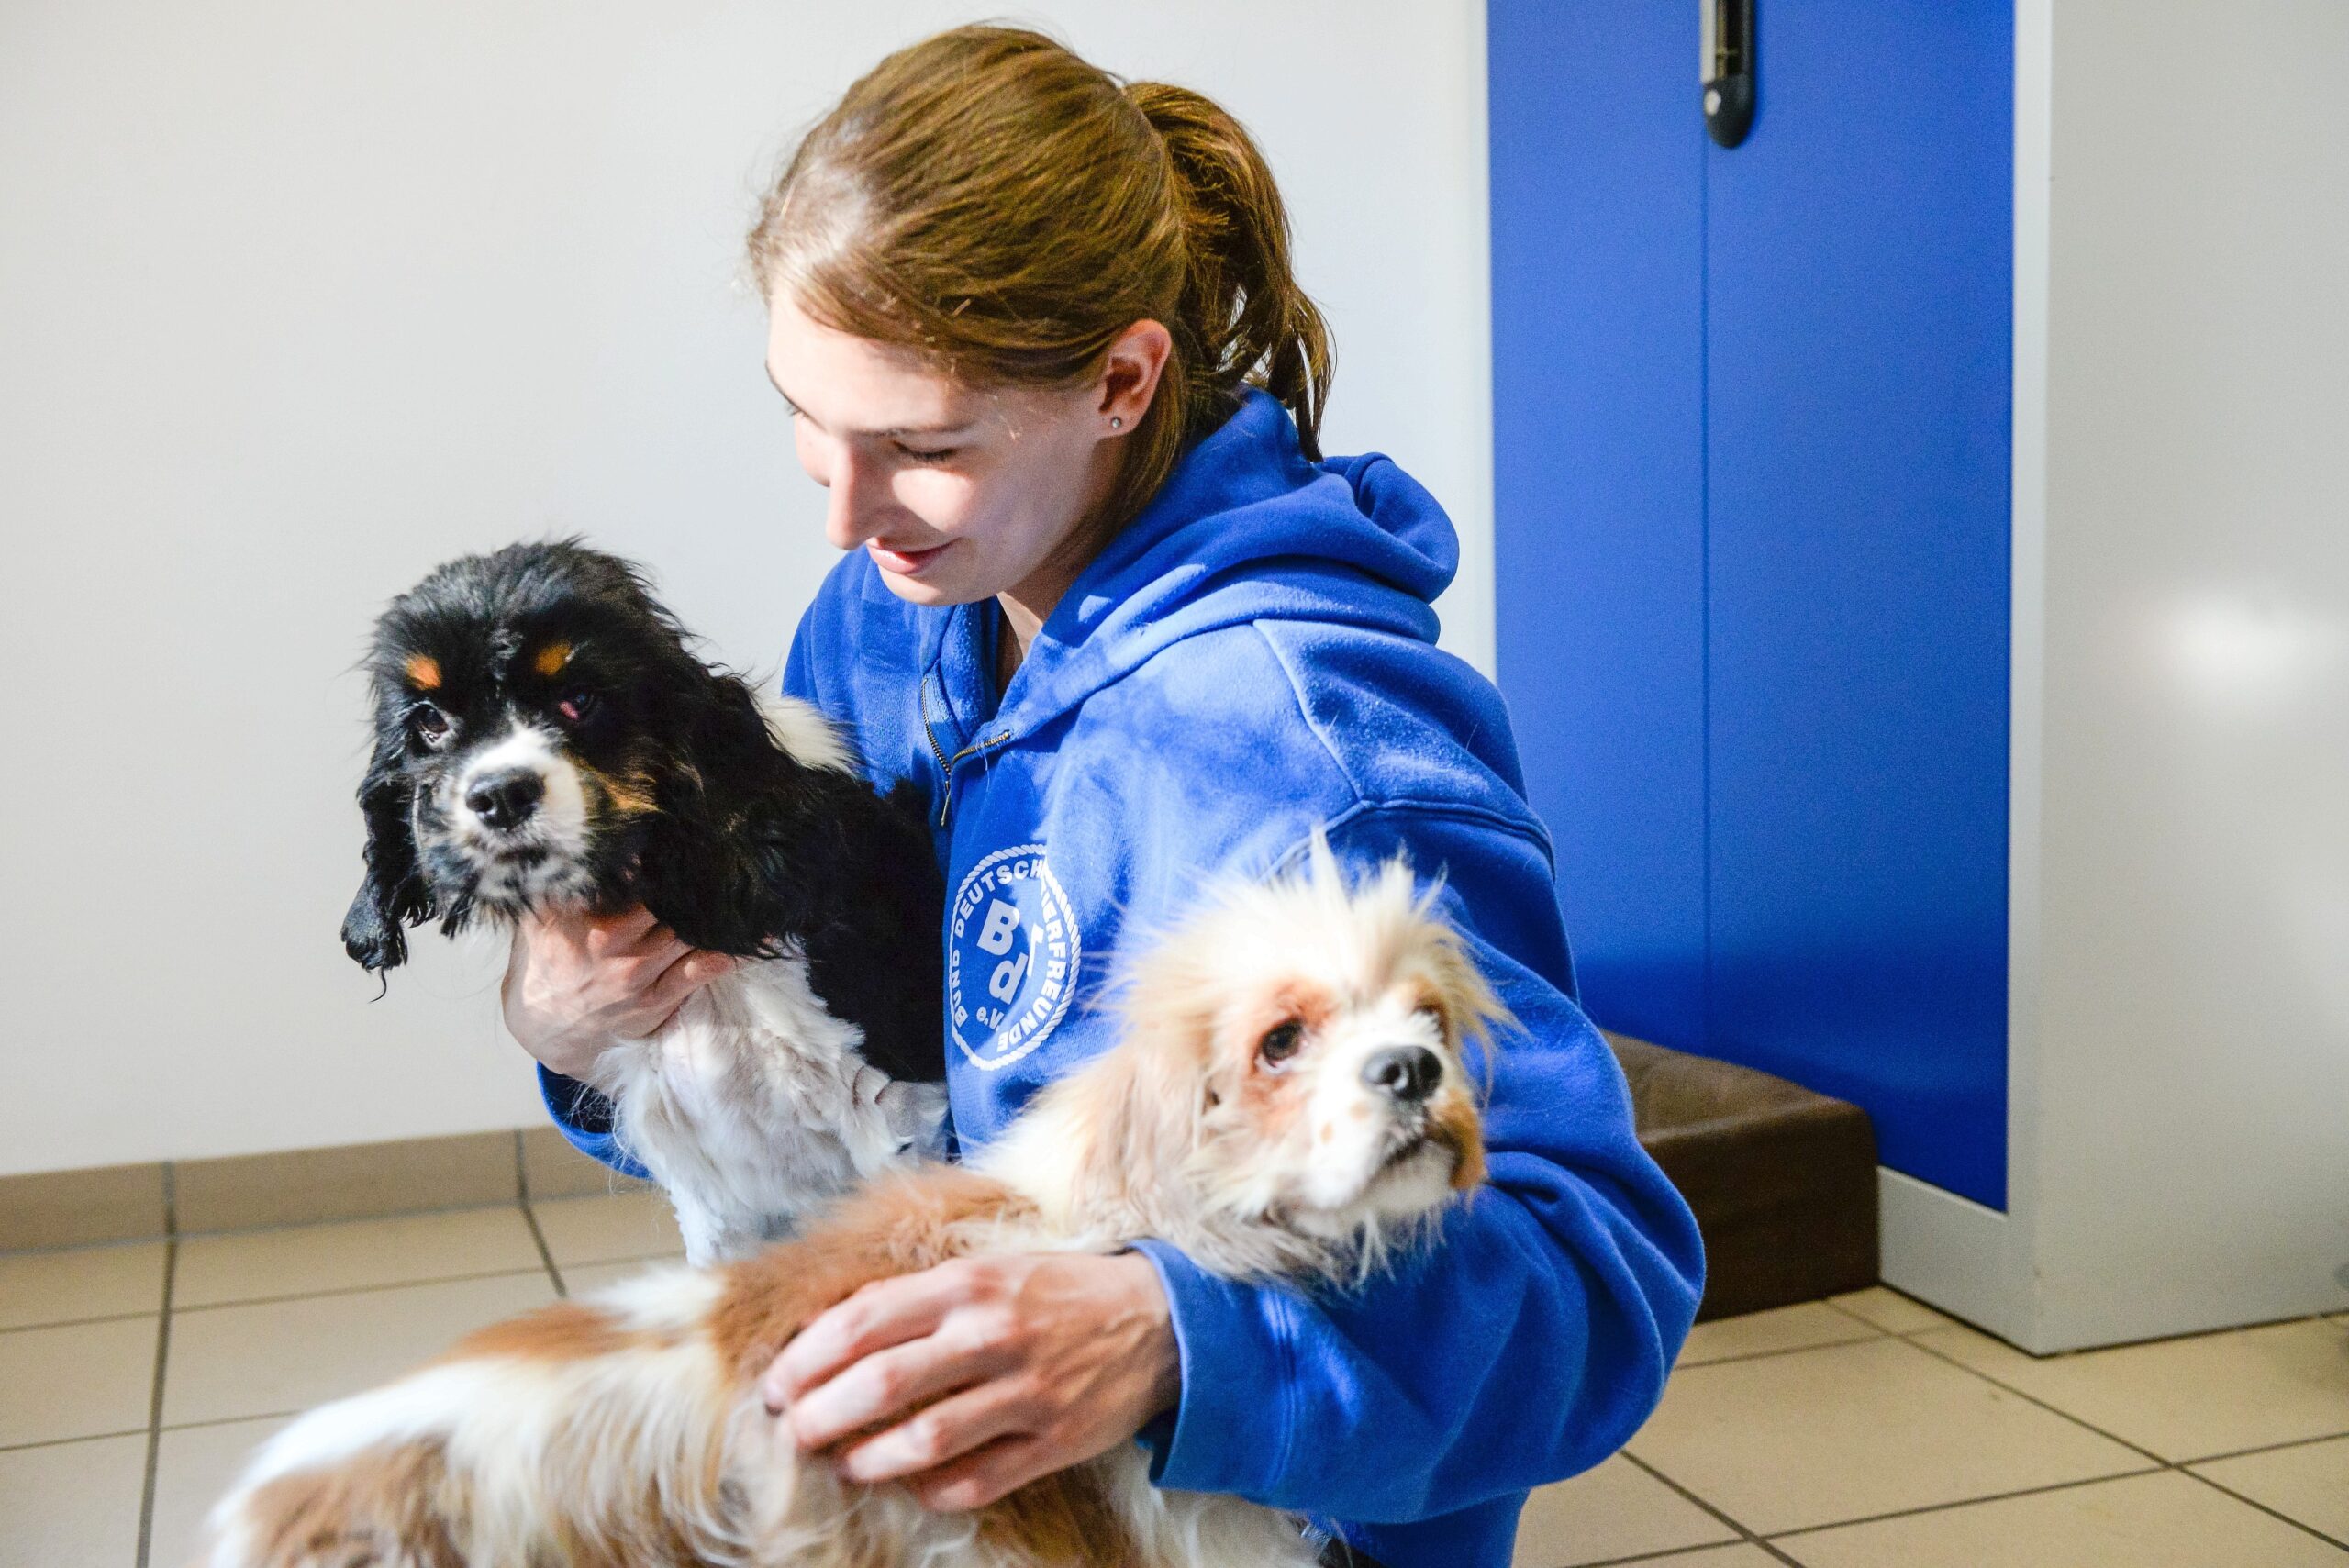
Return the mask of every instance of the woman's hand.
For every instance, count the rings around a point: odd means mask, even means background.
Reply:
[[[1129,1253],[1107,1257],[1076,1254],[1016,1255],[962,1260],[868,1285],[813,1320],[771,1365],[761,1386],[786,1437],[805,1451],[848,1444],[837,1456],[841,1474],[860,1484],[902,1479],[927,1507],[946,1512],[980,1507],[1041,1476],[1074,1465],[1127,1441],[1179,1396],[1179,1359],[1163,1288],[1147,1258]]]
[[[657,1032],[693,992],[734,967],[734,959],[689,948],[641,906],[612,917],[573,912],[527,915],[517,925],[502,990],[504,1020],[526,1051],[552,1072],[581,1079],[615,1039],[640,1039]]]

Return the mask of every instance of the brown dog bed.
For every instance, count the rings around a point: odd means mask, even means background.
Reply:
[[[1708,1283],[1698,1318],[1709,1320],[1864,1288],[1877,1280],[1877,1174],[1872,1125],[1861,1108],[1755,1070],[1610,1033],[1607,1036],[1630,1083],[1639,1139],[1691,1205],[1707,1248]]]

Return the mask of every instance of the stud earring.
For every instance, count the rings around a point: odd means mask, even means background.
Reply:
[[[1112,417],[1109,421],[1110,428],[1114,430],[1122,428],[1123,421],[1121,417]]]

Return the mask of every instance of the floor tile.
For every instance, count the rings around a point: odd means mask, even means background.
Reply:
[[[142,1433],[0,1453],[0,1568],[135,1568],[148,1438]]]
[[[1534,1490],[1520,1518],[1512,1568],[1561,1568],[1737,1539],[1736,1532],[1629,1461],[1618,1455],[1575,1479]]]
[[[1809,1302],[1698,1324],[1690,1333],[1676,1365],[1688,1367],[1730,1358],[1866,1340],[1876,1337],[1879,1330],[1821,1302]]]
[[[104,1317],[160,1312],[166,1248],[160,1241],[0,1256],[0,1329]]]
[[[148,1427],[152,1396],[159,1318],[152,1316],[87,1324],[0,1332],[0,1447],[117,1433]]]
[[[2339,1540],[2349,1542],[2349,1437],[2202,1463],[2191,1468],[2227,1487]]]
[[[661,1256],[682,1251],[682,1242],[668,1199],[655,1190],[606,1195],[547,1200],[532,1206],[550,1253],[558,1266]]]
[[[1737,1544],[1672,1554],[1643,1560],[1638,1568],[1784,1568],[1778,1560],[1758,1547],[1749,1544]]]
[[[200,1533],[205,1518],[234,1481],[252,1451],[287,1423],[286,1418],[272,1418],[163,1430],[157,1451],[156,1484],[150,1561],[157,1568],[189,1563],[201,1545]]]
[[[543,1269],[525,1273],[174,1313],[163,1414],[165,1426],[294,1411],[374,1385],[427,1360],[474,1328],[553,1299],[552,1284]]]
[[[174,1307],[184,1307],[532,1269],[543,1263],[519,1207],[510,1206],[186,1239],[181,1244],[173,1291]]]
[[[1915,1340],[2126,1440],[2176,1462],[2299,1440],[2349,1433],[2349,1328],[2320,1319],[2304,1319],[2253,1329],[2037,1359],[1971,1329],[1957,1328],[1919,1335]]]
[[[563,1266],[559,1268],[566,1291],[574,1297],[598,1291],[607,1285],[635,1277],[654,1265],[683,1262],[683,1253],[669,1256],[615,1262]]]
[[[1838,1529],[1772,1542],[1809,1568],[2345,1568],[2349,1554],[2182,1474],[2166,1472]]]
[[[1887,1333],[1907,1334],[1954,1324],[1955,1320],[1912,1298],[1887,1287],[1878,1286],[1829,1298],[1831,1305],[1862,1318]]]
[[[1685,1369],[1673,1374],[1659,1409],[1629,1446],[1639,1458],[1759,1534],[1835,1522],[2066,1481],[2113,1474],[2145,1465],[2143,1458],[1899,1340],[1879,1337],[1867,1341]]]

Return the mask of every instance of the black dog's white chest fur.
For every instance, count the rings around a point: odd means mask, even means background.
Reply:
[[[599,1059],[591,1084],[613,1100],[617,1141],[641,1162],[672,1197],[690,1262],[738,1257],[788,1232],[792,1219],[816,1199],[839,1195],[911,1156],[942,1156],[945,1095],[940,1084],[891,1079],[863,1059],[861,1031],[829,1013],[811,988],[804,958],[789,956],[750,963],[704,986],[656,1037],[617,1043]]]
[[[756,696],[740,678],[702,663],[630,566],[572,542],[517,546],[444,565],[384,612],[371,657],[377,743],[359,799],[367,821],[366,876],[343,925],[345,946],[371,972],[404,962],[406,927],[437,917],[445,928],[566,910],[614,915],[640,903],[686,945],[745,961],[688,999],[652,1039],[615,1040],[589,1070],[590,1087],[609,1098],[616,1139],[669,1190],[696,1262],[740,1253],[789,1229],[799,1214],[906,1157],[937,1151],[944,1112],[939,929],[943,890],[918,803],[874,795],[822,716],[803,703]]]

